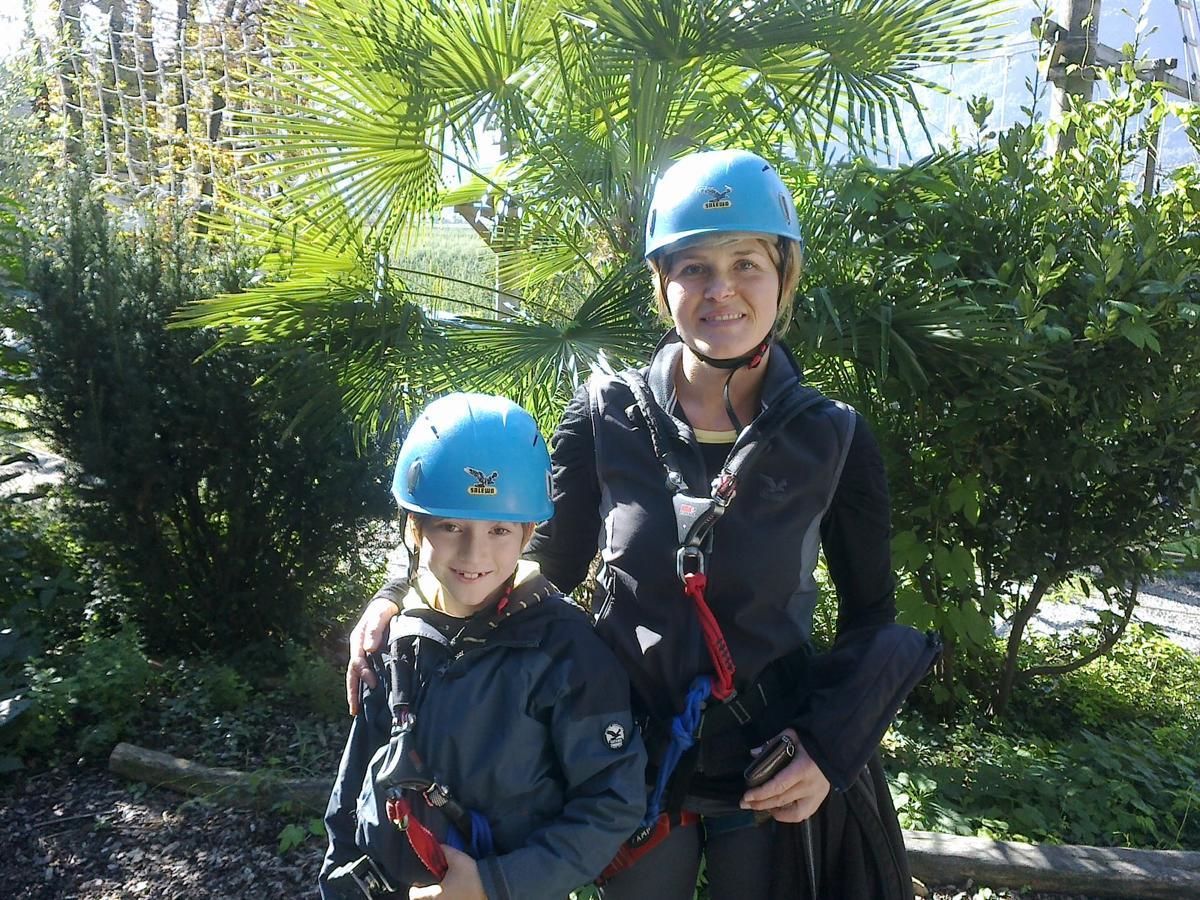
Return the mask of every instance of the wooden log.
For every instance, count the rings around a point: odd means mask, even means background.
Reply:
[[[285,778],[257,772],[246,773],[234,769],[210,767],[126,743],[119,743],[109,757],[109,770],[127,778],[193,796],[205,796],[225,805],[268,810],[283,804],[289,804],[305,811],[318,813],[324,810],[330,794],[333,779],[311,779]]]
[[[1140,850],[1061,845],[1034,845],[919,831],[903,832],[912,874],[927,885],[962,885],[970,879],[984,886],[1092,895],[1099,897],[1134,897],[1146,900],[1179,900],[1186,897],[1200,898],[1200,852]],[[331,779],[293,779],[207,766],[122,742],[115,747],[109,759],[109,770],[128,778],[190,795],[203,795],[230,806],[269,809],[285,802],[309,812],[323,811],[331,788]]]
[[[961,884],[970,879],[987,887],[1026,888],[1046,892],[1080,893],[1100,897],[1132,897],[1149,899],[1179,900],[1186,897],[1200,897],[1200,852],[1143,850],[1063,845],[1035,845],[919,831],[903,832],[912,874],[929,885]]]

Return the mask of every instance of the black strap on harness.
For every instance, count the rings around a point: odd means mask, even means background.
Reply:
[[[665,419],[666,415],[653,399],[643,375],[637,370],[627,370],[618,376],[629,387],[648,429],[653,449],[665,471],[667,488],[671,493],[680,548],[677,552],[677,572],[681,579],[688,572],[705,572],[708,553],[711,548],[711,531],[736,495],[740,479],[753,465],[770,444],[771,438],[800,413],[825,399],[817,389],[800,385],[768,407],[740,432],[720,471],[705,493],[698,491],[687,482],[674,450],[664,438],[664,432],[676,430]]]

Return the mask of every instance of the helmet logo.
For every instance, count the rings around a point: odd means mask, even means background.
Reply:
[[[498,489],[494,486],[499,474],[497,470],[487,476],[483,471],[466,466],[463,471],[477,480],[467,488],[467,494],[474,496],[494,496],[498,494]]]
[[[792,204],[790,198],[781,193],[778,197],[779,202],[786,224],[790,226],[792,221],[791,216],[791,210]]]
[[[703,203],[703,208],[706,210],[728,208],[732,206],[729,196],[732,192],[733,188],[727,184],[722,190],[709,186],[702,187],[700,192],[707,195],[712,198]]]

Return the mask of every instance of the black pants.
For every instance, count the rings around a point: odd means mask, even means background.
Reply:
[[[673,829],[666,839],[632,866],[611,879],[601,890],[601,896],[607,900],[690,900],[694,895],[702,854],[706,863],[706,871],[710,900],[754,900],[770,896],[771,862],[774,822],[754,825],[752,813],[716,818],[703,818],[700,824]]]

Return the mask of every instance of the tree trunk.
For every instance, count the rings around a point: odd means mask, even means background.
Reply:
[[[1003,717],[1011,697],[1013,687],[1016,681],[1018,669],[1018,656],[1024,632],[1030,620],[1036,612],[1043,597],[1053,582],[1053,578],[1048,574],[1043,574],[1036,579],[1028,597],[1019,606],[1012,619],[1000,682],[987,712],[990,716]]]
[[[331,779],[312,779],[265,777],[260,773],[244,773],[233,769],[210,767],[126,743],[118,743],[109,757],[109,770],[126,778],[190,795],[205,796],[225,805],[269,810],[284,802],[294,803],[311,812],[320,812],[325,808],[332,785]]]

